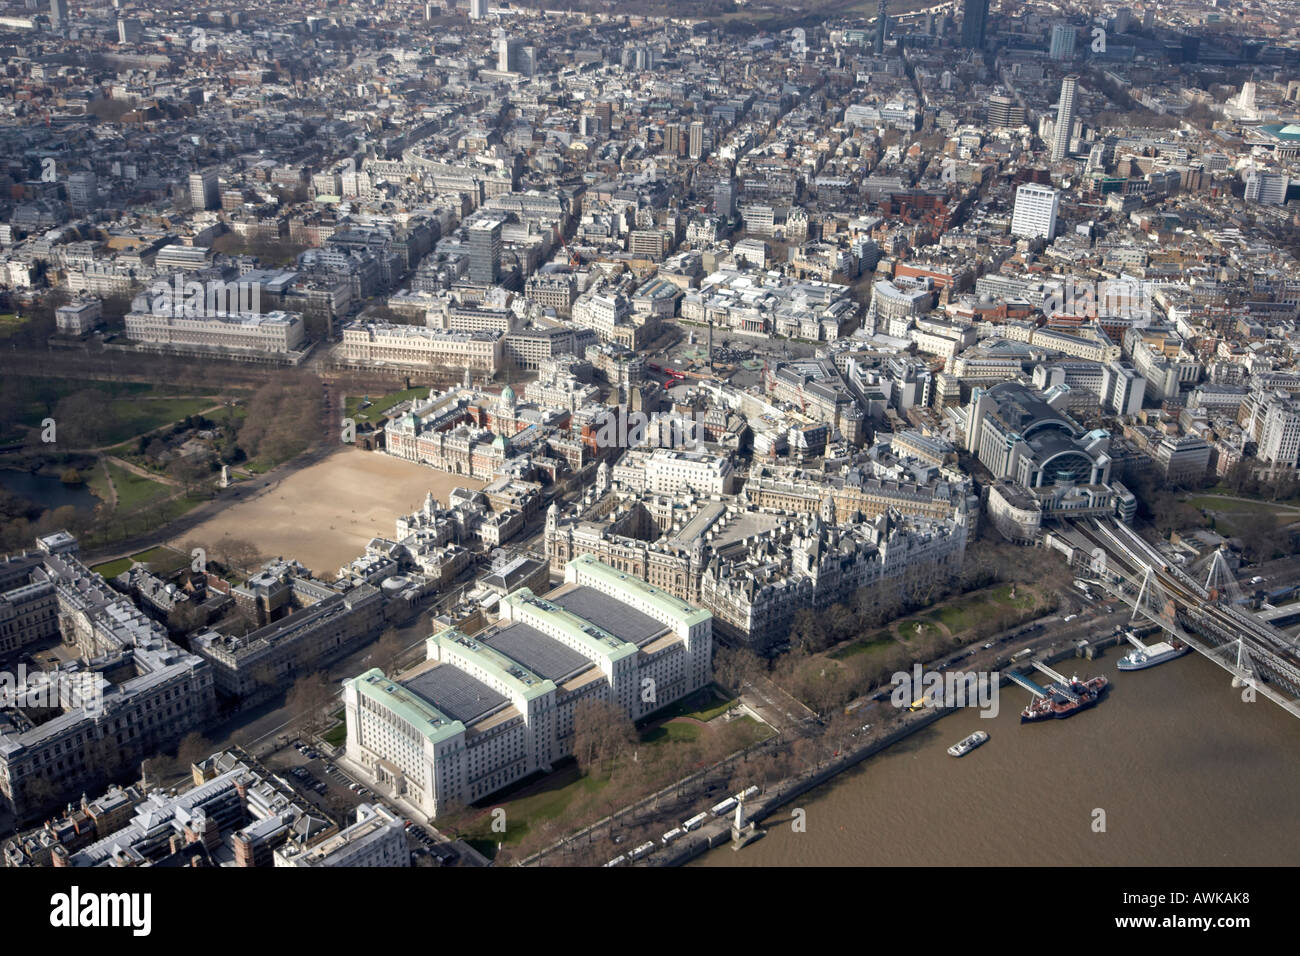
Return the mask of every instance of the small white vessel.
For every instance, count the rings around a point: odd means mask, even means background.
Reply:
[[[989,737],[988,733],[981,731],[977,731],[955,744],[946,749],[950,756],[961,757],[977,747],[988,741]]]
[[[1145,645],[1132,632],[1125,635],[1135,649],[1119,661],[1117,665],[1118,670],[1129,671],[1145,669],[1184,655],[1193,650],[1190,646],[1175,638],[1171,643],[1162,641],[1151,645]]]

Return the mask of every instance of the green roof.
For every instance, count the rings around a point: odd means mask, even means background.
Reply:
[[[409,723],[413,728],[432,742],[436,743],[465,732],[465,724],[451,718],[400,684],[386,677],[381,669],[374,668],[344,682]]]
[[[648,601],[654,607],[666,615],[669,620],[689,627],[712,618],[711,612],[696,607],[636,577],[617,570],[601,562],[589,554],[583,554],[569,561],[570,566],[579,565],[587,573],[611,584],[615,589]]]
[[[1288,141],[1295,141],[1300,140],[1300,124],[1267,124],[1258,127],[1259,130],[1276,139]]]

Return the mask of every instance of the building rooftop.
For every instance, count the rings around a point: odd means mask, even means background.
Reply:
[[[480,640],[521,664],[541,677],[558,682],[591,665],[591,661],[584,655],[525,623],[517,622],[489,634],[480,636]]]
[[[462,670],[446,666],[436,666],[403,681],[402,686],[455,720],[468,725],[508,703],[508,698]]]

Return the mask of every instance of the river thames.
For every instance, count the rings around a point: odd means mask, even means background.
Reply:
[[[983,719],[975,709],[946,716],[776,812],[764,822],[768,835],[737,853],[726,844],[691,863],[695,866],[843,865],[847,866],[1050,865],[1094,866],[1293,865],[1300,863],[1300,829],[1295,824],[1300,798],[1300,721],[1263,697],[1247,704],[1225,671],[1194,653],[1144,671],[1120,673],[1115,666],[1125,649],[1118,646],[1095,661],[1067,659],[1054,666],[1068,676],[1106,674],[1112,685],[1098,706],[1069,718],[1021,725],[1018,718],[1029,692],[1010,684],[1001,688],[999,716]],[[947,755],[946,748],[979,728],[991,734],[988,743],[959,759]],[[793,832],[794,808],[804,809],[805,832]],[[1104,811],[1104,833],[1093,829],[1102,818],[1096,811]]]

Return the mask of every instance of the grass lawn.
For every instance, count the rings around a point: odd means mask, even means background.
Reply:
[[[149,550],[92,567],[92,569],[107,578],[111,578],[129,569],[133,562],[147,564],[155,574],[164,575],[169,574],[189,563],[189,556],[163,545]]]
[[[125,557],[98,565],[92,566],[90,570],[100,574],[107,579],[111,579],[128,570],[132,564],[132,557]]]
[[[576,801],[584,802],[599,793],[609,782],[607,777],[582,776],[575,760],[566,759],[550,774],[541,779],[524,781],[516,787],[478,805],[479,814],[458,832],[485,855],[494,856],[497,842],[510,845],[517,844],[528,832],[529,828],[560,816]],[[492,832],[493,817],[490,811],[497,808],[505,809],[505,833]]]
[[[160,546],[131,556],[138,562],[148,564],[150,568],[155,574],[167,575],[190,564],[190,556],[180,551],[164,546]]]
[[[116,399],[111,403],[113,418],[112,426],[104,444],[116,441],[124,441],[196,414],[212,407],[213,401],[207,398],[191,398],[187,399],[163,399],[144,401],[137,401],[130,399]]]
[[[886,652],[893,646],[894,641],[886,631],[877,631],[870,635],[862,637],[835,651],[830,655],[833,659],[842,660],[862,654],[878,654]]]
[[[118,494],[118,511],[130,511],[166,495],[170,492],[169,486],[156,481],[140,477],[116,464],[109,462],[106,467],[111,475]]]
[[[112,499],[109,491],[108,480],[100,464],[96,463],[95,467],[83,472],[87,488],[102,502],[107,503]]]
[[[1027,609],[1033,606],[1035,596],[1029,588],[1021,585],[1016,596],[1012,599],[1009,585],[999,585],[966,596],[951,603],[927,612],[924,617],[942,624],[954,633],[966,628],[981,625],[1006,609]]]
[[[732,698],[727,698],[712,684],[693,694],[643,718],[641,724],[665,721],[678,717],[689,717],[706,722],[726,712],[736,701]]]
[[[346,739],[346,722],[341,722],[322,735],[323,740],[335,747],[342,746]]]
[[[364,396],[351,396],[345,400],[345,416],[360,422],[380,421],[389,409],[402,402],[417,398],[428,398],[429,387],[425,386],[392,392],[380,397],[371,397],[372,404],[363,410],[359,407]]]
[[[746,715],[733,721],[732,725],[743,729],[747,736],[741,746],[746,747],[775,735],[776,731],[766,724],[761,723],[750,716]]]
[[[915,638],[921,633],[934,633],[932,625],[916,620],[906,620],[897,624],[897,631],[901,640],[905,641],[909,641]],[[921,631],[923,627],[926,628],[926,632]]]
[[[143,383],[93,381],[47,377],[14,377],[25,405],[18,418],[21,423],[33,427],[38,426],[41,420],[52,412],[60,399],[79,391],[92,390],[103,392],[111,400],[121,400],[145,396],[171,396],[191,393],[193,389],[174,385],[154,385]]]
[[[699,739],[705,729],[697,724],[682,722],[668,722],[643,732],[641,738],[643,743],[655,745],[666,743],[688,743]]]
[[[20,330],[27,323],[27,319],[23,318],[18,318],[14,313],[0,313],[0,339],[5,339],[10,337]]]
[[[1239,514],[1243,515],[1264,512],[1283,517],[1300,517],[1300,507],[1268,501],[1243,501],[1217,497],[1211,494],[1186,498],[1186,502],[1194,507],[1222,513]]]

